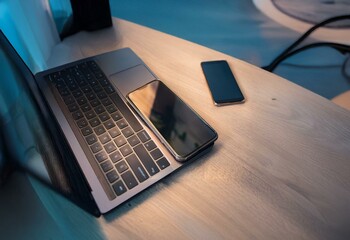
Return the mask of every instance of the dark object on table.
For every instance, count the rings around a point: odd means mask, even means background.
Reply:
[[[76,33],[82,30],[92,31],[112,26],[112,21],[109,2],[108,0],[70,0],[73,14],[69,18],[63,28],[59,38],[63,39],[66,37]]]

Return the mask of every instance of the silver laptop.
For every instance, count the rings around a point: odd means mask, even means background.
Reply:
[[[106,213],[182,166],[165,148],[154,134],[126,104],[126,98],[127,94],[158,78],[131,49],[127,48],[84,59],[38,73],[34,76],[25,65],[1,31],[0,37],[2,57],[11,65],[12,73],[15,77],[19,88],[33,100],[30,106],[32,112],[24,114],[23,119],[4,127],[6,135],[10,135],[17,131],[24,135],[23,129],[28,129],[28,135],[32,135],[37,146],[33,149],[26,151],[26,156],[15,156],[20,168],[33,174],[65,194],[69,198],[80,206],[97,216],[101,213]],[[17,143],[10,147],[12,152],[16,152]],[[35,127],[35,122],[39,122],[42,130]],[[13,142],[22,140],[14,138]]]

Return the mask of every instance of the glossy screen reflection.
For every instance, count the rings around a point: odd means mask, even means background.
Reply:
[[[161,136],[168,144],[176,154],[182,158],[186,158],[187,157],[212,141],[217,137],[216,132],[211,128],[191,109],[167,87],[161,81],[154,81],[149,84],[129,94],[129,98],[143,116],[147,122],[150,122],[153,127],[158,131]]]
[[[7,160],[11,161],[11,165],[30,173],[41,180],[63,193],[67,194],[70,190],[56,150],[52,141],[51,136],[47,129],[42,115],[43,115],[34,99],[34,96],[29,84],[35,82],[32,74],[12,49],[10,49],[9,43],[4,39],[0,37],[0,60],[1,64],[0,69],[0,131],[5,143],[3,147],[6,154]],[[5,159],[0,159],[1,162]]]

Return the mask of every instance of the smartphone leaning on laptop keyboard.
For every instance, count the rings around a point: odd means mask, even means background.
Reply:
[[[158,137],[171,153],[177,161],[181,161],[182,162],[190,159],[203,150],[214,143],[218,136],[214,129],[209,126],[201,117],[182,100],[162,82],[158,80],[155,80],[132,92],[127,97],[129,102],[139,115]]]

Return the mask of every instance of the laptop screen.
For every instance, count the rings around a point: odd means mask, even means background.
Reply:
[[[64,174],[62,169],[51,138],[43,121],[43,111],[40,109],[38,101],[40,98],[33,75],[0,30],[0,128],[2,141],[0,162],[0,175],[2,174],[1,169],[5,169],[7,165],[11,164],[31,173],[42,180],[50,184],[59,185],[59,189],[64,191],[67,186]]]

